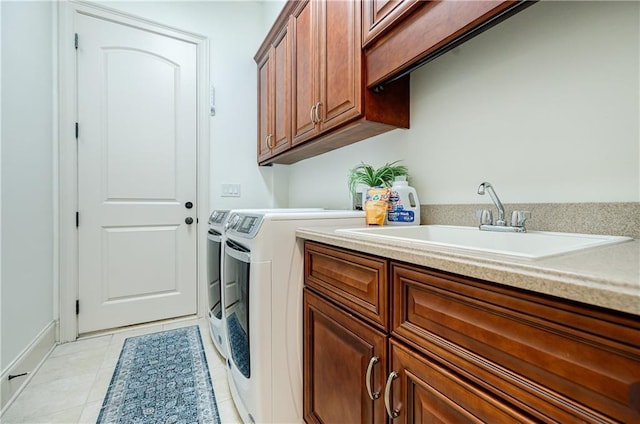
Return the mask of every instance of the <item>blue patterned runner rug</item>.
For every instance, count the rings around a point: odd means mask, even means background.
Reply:
[[[166,331],[126,339],[96,423],[142,423],[146,424],[159,423],[192,423],[215,424],[220,423],[219,416],[198,325]]]

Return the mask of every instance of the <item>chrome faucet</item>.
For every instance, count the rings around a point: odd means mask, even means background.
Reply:
[[[480,195],[484,195],[487,190],[491,198],[495,205],[498,210],[498,219],[495,225],[502,226],[506,225],[505,216],[505,210],[492,185],[488,182],[484,182],[480,184],[477,193]]]
[[[477,192],[479,195],[483,195],[488,192],[498,211],[498,218],[494,225],[491,210],[485,209],[476,211],[476,215],[480,220],[479,230],[510,232],[526,232],[526,229],[524,225],[526,220],[532,216],[529,211],[512,211],[511,225],[507,225],[505,218],[505,211],[504,207],[496,193],[492,185],[488,182],[482,182],[478,188]]]

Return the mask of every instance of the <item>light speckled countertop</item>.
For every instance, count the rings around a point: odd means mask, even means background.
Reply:
[[[374,242],[335,231],[337,227],[310,227],[297,229],[297,237],[379,256],[519,288],[625,312],[640,316],[640,238],[612,245],[592,248],[567,254],[532,260],[487,253],[476,253],[453,248],[422,246],[401,241]]]

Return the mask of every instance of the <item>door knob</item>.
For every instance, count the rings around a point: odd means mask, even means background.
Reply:
[[[189,225],[191,225],[193,222],[193,218],[189,217],[188,216],[185,220],[185,223]]]
[[[189,201],[185,203],[185,207],[188,209],[191,209],[193,207],[193,203]]]

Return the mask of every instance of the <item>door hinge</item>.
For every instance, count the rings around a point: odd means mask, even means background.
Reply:
[[[78,42],[79,38],[78,33],[75,33],[74,38],[74,44],[76,51],[78,48]]]
[[[79,135],[79,125],[76,121],[75,126],[75,138],[78,139]]]
[[[79,309],[80,311],[79,304],[79,300],[76,300],[76,315],[79,315]]]
[[[79,213],[77,210],[76,215],[76,227],[79,227]]]

